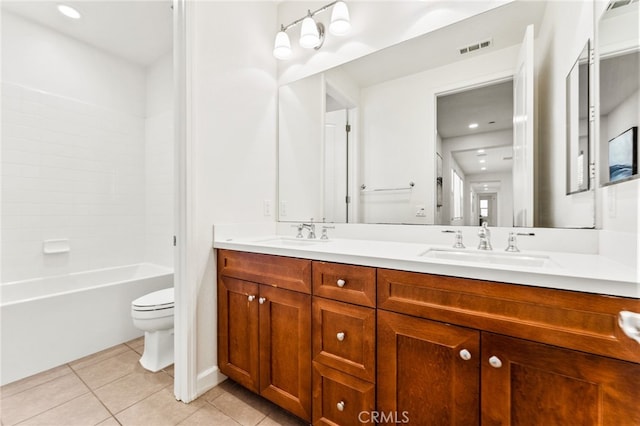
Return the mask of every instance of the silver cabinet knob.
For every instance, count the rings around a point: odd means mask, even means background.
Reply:
[[[258,300],[260,304],[264,304],[266,300],[266,298],[262,297],[261,296]]]
[[[471,359],[471,353],[466,349],[462,349],[461,351],[460,349],[459,355],[463,360],[467,361]]]
[[[248,297],[247,297],[249,302],[253,302],[251,301],[255,300],[255,296],[253,295],[248,295]]]
[[[502,363],[500,359],[496,356],[491,356],[489,359],[489,364],[494,368],[500,368],[502,367]]]
[[[343,341],[345,338],[345,333],[343,332],[338,332],[336,335],[338,341]]]
[[[346,281],[342,279],[338,279],[336,283],[338,287],[343,288],[346,283]]]
[[[344,411],[345,405],[344,401],[341,401],[336,404],[336,409],[337,407],[338,411]]]

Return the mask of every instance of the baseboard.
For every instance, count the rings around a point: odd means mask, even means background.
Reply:
[[[197,376],[196,388],[197,390],[197,398],[226,379],[227,377],[220,372],[217,366],[213,366],[201,372]]]

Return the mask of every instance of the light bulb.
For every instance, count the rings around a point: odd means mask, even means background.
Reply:
[[[277,33],[275,40],[273,54],[275,58],[283,60],[287,59],[291,56],[292,52],[291,46],[290,44],[290,40],[288,36],[285,31],[281,31]]]
[[[329,31],[333,34],[338,36],[347,34],[351,28],[349,12],[346,4],[342,1],[338,1],[334,6],[332,12],[331,18],[331,22],[329,27]]]
[[[309,49],[316,47],[320,42],[320,38],[316,22],[313,19],[310,14],[302,22],[300,38],[299,42],[301,47]]]

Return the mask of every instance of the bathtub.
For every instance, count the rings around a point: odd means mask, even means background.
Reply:
[[[2,385],[63,364],[143,335],[142,331],[136,329],[133,325],[130,313],[131,301],[147,293],[173,286],[173,271],[168,268],[150,264],[138,264],[51,277],[4,283],[0,286],[0,329],[1,349],[0,380]]]

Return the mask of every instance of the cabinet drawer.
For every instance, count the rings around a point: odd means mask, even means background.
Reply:
[[[376,268],[348,265],[314,261],[312,266],[313,274],[313,289],[314,295],[320,296],[336,300],[372,307],[376,307]]]
[[[313,362],[313,425],[320,425],[342,426],[359,425],[370,422],[372,413],[375,408],[375,385],[361,380],[330,368],[318,363]]]
[[[313,316],[313,359],[318,362],[347,373],[372,382],[375,380],[375,309],[314,297],[312,306]]]
[[[218,250],[218,274],[244,280],[309,294],[311,293],[311,261],[309,260],[277,256],[224,250]]]
[[[382,269],[378,269],[378,308],[511,336],[625,360],[640,363],[640,353],[638,343],[624,335],[618,324],[618,313],[626,310],[640,313],[640,299],[634,299],[536,287]]]

